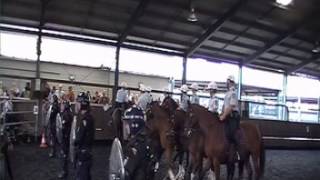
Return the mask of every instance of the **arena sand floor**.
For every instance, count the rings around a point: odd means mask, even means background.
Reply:
[[[266,150],[266,165],[265,174],[263,179],[268,180],[320,180],[320,150]],[[60,168],[58,159],[50,159],[48,156],[48,149],[40,149],[38,145],[30,144],[21,144],[15,146],[13,150],[10,152],[10,156],[15,180],[53,180],[58,179],[57,174]],[[110,147],[110,143],[101,143],[94,145],[94,162],[92,172],[93,180],[107,180],[107,172],[108,156]],[[223,179],[225,179],[225,173],[226,169],[223,165],[222,170]],[[67,179],[74,179],[72,170]],[[159,179],[162,179],[160,174]]]

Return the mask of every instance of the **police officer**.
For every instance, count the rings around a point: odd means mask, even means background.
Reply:
[[[56,130],[56,120],[57,116],[60,111],[60,105],[58,101],[59,101],[58,96],[55,94],[53,94],[52,99],[53,101],[51,105],[51,113],[49,118],[50,128],[50,136],[51,141],[50,146],[51,144],[51,149],[49,155],[51,158],[55,156],[56,150],[57,141]]]
[[[197,83],[193,83],[190,87],[191,91],[192,89],[192,94],[190,102],[192,104],[198,104],[201,102],[199,102],[200,100],[198,94],[197,96],[197,92],[199,88],[199,87]]]
[[[185,83],[184,85],[182,85],[180,89],[182,93],[181,96],[181,101],[179,107],[182,110],[186,112],[187,112],[188,108],[189,95],[188,97],[187,93],[188,91],[188,87]]]
[[[80,103],[80,111],[78,115],[79,117],[76,119],[80,120],[79,125],[77,129],[75,142],[76,154],[76,160],[75,158],[76,166],[76,180],[91,180],[91,174],[90,172],[92,164],[92,146],[94,139],[94,121],[92,116],[90,112],[90,102],[88,97],[83,93],[81,93],[78,97],[78,103]]]
[[[218,111],[218,97],[217,99],[216,94],[218,87],[217,89],[217,84],[213,81],[208,84],[207,89],[209,91],[210,95],[209,103],[208,105],[208,109],[210,112],[217,113]]]
[[[116,99],[115,103],[116,101],[115,107],[117,108],[121,108],[126,109],[126,107],[128,103],[128,96],[129,98],[128,92],[126,88],[127,88],[127,84],[126,82],[122,82],[120,85],[121,88],[117,91]]]
[[[141,94],[138,100],[137,105],[139,107],[144,111],[146,111],[147,107],[148,104],[152,102],[152,97],[149,91],[151,91],[151,88],[143,86],[140,87]]]
[[[226,94],[225,95],[223,109],[220,119],[221,121],[225,122],[225,127],[228,139],[230,143],[235,145],[237,149],[239,144],[239,140],[236,136],[236,132],[239,128],[240,120],[240,116],[239,112],[238,103],[237,93],[235,87],[235,80],[234,76],[230,75],[227,79],[227,86],[228,90]],[[238,157],[239,159],[239,155],[238,153]]]
[[[144,128],[145,125],[144,114],[143,110],[139,107],[135,105],[132,106],[132,107],[125,111],[123,119],[124,123],[129,127],[129,131],[128,134],[129,138],[128,139],[135,137],[135,136],[140,130]]]
[[[71,105],[69,101],[64,101],[63,103],[64,109],[63,107],[63,112],[61,112],[62,116],[62,133],[61,152],[61,157],[62,171],[58,174],[58,178],[60,178],[61,179],[66,177],[68,173],[68,159],[70,140],[70,135],[72,122],[73,118],[73,114],[71,109]]]

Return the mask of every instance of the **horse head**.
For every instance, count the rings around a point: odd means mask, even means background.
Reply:
[[[186,119],[184,125],[184,135],[188,137],[191,135],[192,131],[199,128],[199,119],[197,110],[193,107],[197,105],[191,104],[189,104],[187,113],[186,114]]]
[[[166,96],[161,105],[161,107],[169,111],[171,115],[172,114],[173,114],[174,111],[178,108],[178,104],[177,103],[172,97],[168,96]]]

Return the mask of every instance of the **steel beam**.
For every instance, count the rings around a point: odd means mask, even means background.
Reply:
[[[37,48],[37,53],[36,70],[36,78],[39,79],[40,79],[40,62],[41,52],[42,34],[42,30],[45,23],[45,14],[47,5],[49,1],[50,0],[41,0],[41,9],[39,21],[38,31]]]
[[[183,65],[182,80],[182,84],[186,84],[187,80],[187,77],[186,79],[187,75],[186,76],[187,72],[187,58],[185,55],[183,58]]]
[[[290,74],[291,74],[302,69],[306,66],[312,63],[317,61],[320,57],[320,54],[316,54],[318,55],[313,55],[313,57],[308,60],[305,60],[299,64],[295,66],[290,69],[288,69],[287,73]]]
[[[116,98],[116,96],[117,92],[119,83],[119,62],[120,50],[120,46],[118,45],[116,49],[116,53],[114,54],[116,54],[115,58],[116,62],[115,68],[114,83],[112,94],[112,101],[114,105]]]
[[[141,0],[139,3],[138,7],[136,9],[130,19],[124,30],[120,35],[118,41],[119,44],[121,45],[125,40],[130,31],[133,27],[140,16],[141,17],[144,13],[145,9],[147,6],[150,0]]]
[[[227,12],[214,23],[210,26],[208,28],[204,34],[200,37],[198,39],[186,52],[186,56],[188,57],[192,55],[198,48],[202,46],[205,41],[211,38],[214,33],[222,26],[224,22],[231,18],[242,6],[244,4],[248,1],[246,0],[238,0],[238,2],[231,7]]]
[[[313,13],[308,14],[305,18],[293,27],[287,31],[283,33],[275,39],[274,40],[267,43],[264,48],[261,49],[252,55],[247,58],[244,62],[244,66],[245,65],[250,63],[269,50],[274,46],[278,45],[288,38],[289,37],[293,36],[299,30],[307,24],[313,21],[315,17],[313,17],[315,14],[315,12],[311,12]]]

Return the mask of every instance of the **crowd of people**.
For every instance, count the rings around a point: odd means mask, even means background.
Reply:
[[[0,96],[5,97],[15,98],[19,97],[26,98],[31,98],[31,86],[30,82],[27,82],[23,90],[20,90],[15,82],[13,82],[10,88],[7,88],[3,86],[3,82],[1,80],[0,83]]]

